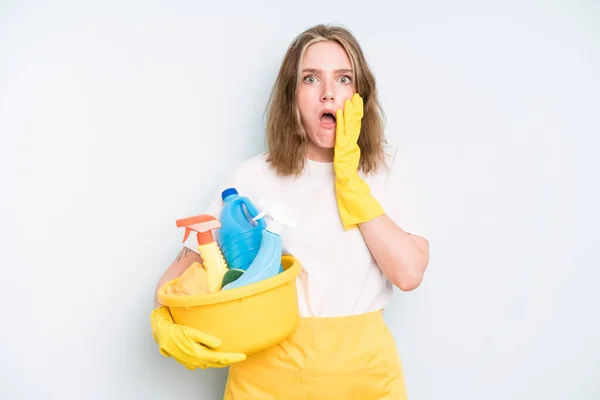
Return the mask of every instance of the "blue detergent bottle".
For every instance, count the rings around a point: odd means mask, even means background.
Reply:
[[[256,256],[260,248],[262,237],[262,232],[266,226],[265,221],[261,219],[257,221],[252,220],[258,215],[258,211],[252,202],[247,197],[241,196],[235,188],[228,188],[222,192],[221,196],[224,202],[220,217],[221,227],[218,231],[218,239],[221,250],[227,264],[230,269],[239,269],[246,271]]]
[[[257,282],[271,277],[281,272],[282,240],[280,235],[285,226],[291,227],[295,227],[295,222],[290,211],[286,208],[277,204],[262,200],[258,203],[265,208],[254,219],[259,221],[265,216],[269,216],[270,220],[267,224],[266,228],[262,231],[262,242],[258,254],[246,271],[236,280],[223,286],[222,290],[232,289]]]

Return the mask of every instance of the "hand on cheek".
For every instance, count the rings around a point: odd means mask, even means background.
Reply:
[[[385,213],[375,198],[371,195],[369,187],[359,175],[358,170],[360,162],[360,149],[357,142],[360,134],[363,115],[363,100],[357,92],[351,98],[345,101],[343,110],[336,110],[336,133],[334,155],[335,187],[339,213],[345,230],[353,229],[360,223],[369,221]]]

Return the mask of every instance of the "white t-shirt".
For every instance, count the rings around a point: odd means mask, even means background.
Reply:
[[[335,193],[333,163],[322,163],[309,160],[303,173],[298,177],[279,177],[266,161],[266,153],[262,153],[242,163],[220,187],[214,198],[204,212],[218,218],[222,207],[221,191],[230,187],[236,188],[241,196],[247,197],[256,205],[261,197],[286,206],[292,213],[296,221],[296,227],[284,229],[281,235],[284,253],[294,255],[302,265],[302,270],[297,279],[300,317],[335,317],[359,314],[382,309],[387,306],[393,296],[393,286],[385,277],[372,256],[358,228],[344,231],[338,212]],[[406,232],[426,238],[425,226],[416,189],[412,179],[409,165],[398,147],[386,147],[387,168],[383,164],[376,174],[361,175],[370,186],[371,192],[380,203],[388,216]],[[196,252],[195,235],[191,235],[185,245]]]

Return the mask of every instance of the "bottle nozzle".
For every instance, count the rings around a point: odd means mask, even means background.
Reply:
[[[210,243],[214,241],[212,230],[221,227],[220,221],[211,215],[202,214],[200,215],[190,217],[177,220],[176,223],[177,227],[186,227],[183,242],[187,240],[191,231],[197,232],[197,239],[199,245]]]
[[[263,198],[260,198],[258,202],[259,207],[263,209],[252,219],[256,221],[266,216],[269,216],[271,220],[267,224],[266,230],[279,235],[283,229],[283,226],[292,227],[296,227],[295,221],[290,210],[282,205],[274,203]]]

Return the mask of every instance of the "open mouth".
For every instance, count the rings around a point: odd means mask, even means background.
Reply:
[[[334,127],[336,123],[336,119],[334,114],[330,112],[325,112],[323,113],[322,113],[319,119],[320,119],[321,126],[325,127],[326,128],[330,128]]]

